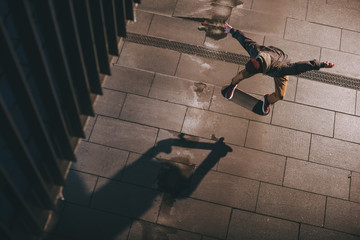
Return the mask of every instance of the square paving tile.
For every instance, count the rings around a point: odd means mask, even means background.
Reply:
[[[116,179],[121,179],[121,172],[126,164],[129,154],[127,151],[124,151],[113,148],[100,145],[83,141],[79,145],[76,154],[77,158],[77,162],[73,163],[71,167],[73,169],[84,172],[100,176]]]
[[[360,211],[360,204],[358,203],[351,202],[332,198],[328,198],[327,203],[326,212],[325,227],[336,230],[353,234],[360,235],[360,221],[359,217]]]
[[[191,196],[198,199],[220,204],[223,205],[247,210],[254,211],[255,209],[258,191],[260,183],[257,181],[251,180],[213,171],[207,172],[198,168],[197,168],[192,178],[191,188],[196,186],[195,190]],[[206,174],[203,178],[199,178],[205,174]]]
[[[360,55],[360,42],[357,40],[360,39],[360,34],[359,32],[349,31],[344,29],[342,30],[341,41],[341,51],[342,51],[355,54]]]
[[[349,199],[349,191],[350,181],[349,177],[350,171],[335,168],[317,164],[311,163],[305,161],[297,160],[289,158],[286,163],[286,168],[285,172],[284,185],[285,186],[298,189],[333,197],[345,199]]]
[[[106,88],[125,92],[132,93],[139,95],[147,96],[154,78],[155,74],[154,72],[144,71],[139,69],[135,69],[117,65],[112,66],[112,75],[106,80],[104,84],[104,88]]]
[[[182,54],[181,57],[178,68],[176,72],[176,76],[196,81],[200,81],[205,83],[209,83],[213,85],[219,86],[223,86],[228,85],[233,77],[237,74],[239,66],[237,64],[229,63],[212,59],[206,58],[201,57],[193,55]]]
[[[205,31],[199,31],[198,28],[201,24],[198,22],[192,21],[180,18],[176,18],[157,15],[154,15],[153,19],[151,23],[149,31],[149,35],[153,35],[154,36],[172,40],[197,45],[202,45],[205,39]]]
[[[250,240],[254,239],[259,240],[298,240],[298,234],[299,224],[297,223],[275,218],[271,217],[243,211],[237,210],[233,210],[233,211],[229,227],[229,232],[227,238],[229,240],[237,240],[239,239]]]
[[[149,95],[149,97],[176,103],[183,104],[197,108],[208,109],[210,104],[211,98],[213,92],[214,86],[200,82],[192,81],[185,79],[160,74],[156,74],[156,76],[152,85]]]
[[[318,107],[324,108],[330,110],[338,111],[347,113],[354,114],[355,109],[356,95],[356,90],[341,87],[309,80],[301,78],[299,78],[298,83],[296,95],[296,102]],[[337,101],[332,100],[337,98]]]
[[[218,137],[216,138],[224,137],[226,142],[232,143],[240,146],[244,145],[245,138],[248,125],[248,120],[238,118],[202,110],[193,108],[189,108],[186,114],[185,120],[183,125],[182,132],[188,134],[206,138],[210,138],[213,136]],[[232,130],[234,129],[227,126],[236,126],[236,131]]]
[[[257,207],[256,212],[268,215],[274,216],[299,222],[303,223],[307,223],[318,226],[322,226],[324,221],[324,217],[326,197],[319,195],[278,186],[267,184],[261,183]]]
[[[230,218],[231,210],[230,208],[203,201],[188,198],[175,201],[171,199],[163,202],[160,214],[157,222],[163,225],[193,232],[195,232],[218,238],[224,239],[226,235],[228,222]]]
[[[308,158],[310,143],[310,134],[294,130],[288,129],[266,124],[251,121],[250,123],[245,146],[251,148],[292,157],[306,160]]]
[[[185,115],[186,111],[186,107],[181,105],[166,102],[154,99],[146,98],[141,96],[133,95],[129,94],[126,99],[124,106],[120,115],[121,119],[138,123],[162,128],[176,131],[180,131]]]
[[[324,137],[316,135],[312,135],[310,153],[309,160],[313,162],[321,163],[327,165],[349,170],[360,171],[360,163],[358,159],[360,155],[360,145],[358,144],[342,141],[337,139]]]
[[[66,204],[62,217],[56,231],[59,235],[67,237],[70,239],[89,239],[94,240],[103,239],[107,239],[126,240],[128,236],[129,230],[131,224],[131,220],[125,217],[120,216],[110,213],[105,212],[70,204]]]
[[[158,72],[170,75],[174,75],[177,67],[180,56],[180,53],[175,51],[171,50],[138,44],[129,42],[125,42],[118,61],[117,64],[123,66],[151,71]],[[148,60],[151,59],[151,61]]]
[[[285,157],[273,154],[263,152],[241,147],[231,146],[233,150],[232,152],[227,154],[227,156],[220,160],[218,167],[218,171],[223,172],[229,173],[235,175],[257,180],[276,184],[280,185],[282,184],[285,166]]]
[[[335,126],[334,137],[340,139],[358,143],[360,143],[360,128],[355,126],[360,126],[360,117],[358,116],[349,115],[338,113],[337,113],[335,117]]]
[[[295,129],[327,136],[333,136],[334,128],[335,113],[331,111],[298,104],[284,101],[278,101],[274,106],[273,111],[272,124],[284,127]]]
[[[350,200],[356,202],[360,203],[360,173],[352,172],[351,177],[351,181],[350,196]]]
[[[137,186],[116,181],[103,178],[99,178],[96,188],[91,201],[91,207],[101,210],[139,219],[142,219],[151,222],[155,222],[159,213],[162,196],[160,192],[150,189]]]
[[[158,129],[151,127],[144,126],[139,124],[127,122],[120,120],[99,116],[95,125],[91,136],[90,141],[112,147],[119,148],[119,149],[133,151],[139,153],[144,153],[150,150],[154,145]]]
[[[172,16],[173,12],[174,12],[177,1],[178,0],[148,0],[146,1],[141,1],[141,4],[138,5],[138,9],[150,12],[164,14],[168,16]]]
[[[305,19],[307,10],[307,1],[305,0],[275,0],[271,1],[265,0],[253,0],[252,10],[253,9],[254,10],[272,14],[275,15],[279,15],[287,17],[289,17],[297,19]]]
[[[360,238],[355,236],[348,234],[322,228],[312,226],[304,224],[302,224],[301,223],[299,240],[317,240],[321,239],[332,240],[357,240]]]
[[[96,114],[98,114],[117,118],[119,115],[125,99],[126,94],[116,91],[105,89],[103,89],[103,95],[98,97],[95,104],[94,110]]]
[[[340,28],[331,27],[299,20],[288,18],[287,21],[286,29],[284,38],[287,39],[303,43],[322,47],[339,50],[340,48],[341,32]]]

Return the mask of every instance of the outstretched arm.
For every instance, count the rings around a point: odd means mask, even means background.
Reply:
[[[231,33],[232,35],[242,46],[249,54],[251,58],[254,58],[258,56],[260,48],[259,50],[259,46],[260,47],[256,42],[249,38],[244,35],[241,31],[233,29],[232,25],[231,27],[227,22],[225,22],[224,29],[225,29],[225,33]]]
[[[318,70],[321,68],[332,68],[334,65],[334,63],[328,61],[324,62],[319,62],[318,60],[314,59],[315,60],[308,61],[304,61],[292,63],[286,67],[284,67],[281,71],[281,75],[296,75],[309,71],[314,70]]]

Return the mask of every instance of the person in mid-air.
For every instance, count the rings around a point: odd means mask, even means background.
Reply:
[[[307,71],[318,70],[321,68],[332,68],[335,64],[329,61],[321,62],[316,59],[308,61],[295,62],[295,63],[290,62],[287,55],[281,49],[271,46],[266,46],[260,45],[251,39],[247,37],[240,31],[235,29],[227,23],[225,21],[225,33],[231,33],[234,38],[239,41],[242,46],[250,55],[250,60],[245,64],[245,68],[236,75],[232,80],[229,86],[228,86],[221,90],[223,96],[228,100],[232,98],[235,90],[239,82],[258,73],[262,73],[274,78],[275,86],[275,91],[271,94],[265,94],[263,97],[263,104],[262,109],[264,116],[270,113],[270,105],[284,98],[288,80],[288,75],[296,75]]]

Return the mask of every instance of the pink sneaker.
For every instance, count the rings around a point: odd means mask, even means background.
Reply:
[[[233,97],[234,92],[237,86],[238,85],[234,85],[230,84],[230,85],[224,88],[221,92],[224,97],[229,100]]]
[[[270,112],[270,104],[267,99],[268,94],[267,94],[263,96],[263,101],[262,110],[264,115],[268,115]]]

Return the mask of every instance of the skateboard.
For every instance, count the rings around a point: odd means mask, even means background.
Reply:
[[[236,89],[235,89],[233,97],[228,101],[230,101],[239,105],[259,115],[264,116],[262,109],[263,101],[256,98],[240,90]]]

